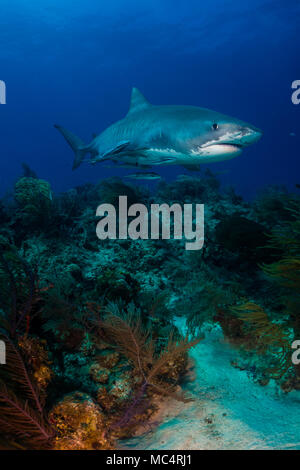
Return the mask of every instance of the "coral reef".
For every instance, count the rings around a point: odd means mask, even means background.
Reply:
[[[233,367],[245,372],[255,382],[263,386],[272,380],[280,393],[299,389],[299,368],[291,363],[291,342],[300,337],[299,303],[300,233],[299,197],[281,188],[269,188],[252,203],[246,202],[230,188],[222,189],[216,175],[209,171],[193,176],[182,175],[173,182],[161,181],[154,192],[123,183],[120,178],[111,178],[94,185],[86,184],[59,195],[52,193],[49,183],[37,178],[28,168],[24,168],[26,175],[16,182],[14,202],[0,201],[0,336],[8,345],[7,365],[0,368],[0,444],[2,448],[109,449],[118,447],[118,440],[132,436],[146,427],[157,408],[157,403],[169,397],[185,402],[191,398],[184,390],[189,352],[210,328],[221,327],[225,341],[236,354],[236,360],[230,361]],[[148,206],[152,203],[205,203],[205,243],[203,249],[192,253],[185,250],[184,240],[97,240],[95,211],[100,202],[115,203],[120,195],[127,195],[129,204],[142,202]],[[179,316],[185,320],[189,337],[181,334],[175,325]]]
[[[25,176],[18,180],[15,186],[15,198],[18,204],[24,211],[29,212],[30,210],[34,211],[37,207],[37,205],[40,201],[40,199],[44,199],[46,201],[52,201],[51,189],[50,185],[47,181],[27,176]]]

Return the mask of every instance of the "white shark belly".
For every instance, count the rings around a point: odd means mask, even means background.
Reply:
[[[216,162],[233,158],[240,154],[242,150],[234,145],[224,144],[222,145],[218,144],[216,145],[211,145],[208,147],[201,147],[188,153],[179,152],[171,148],[151,148],[143,152],[143,155],[139,156],[138,160],[140,164],[157,165],[182,165],[187,164],[191,165],[195,164]]]
[[[143,154],[139,157],[139,161],[145,163],[153,165],[163,165],[178,164],[178,160],[184,158],[184,154],[181,153],[171,148],[150,148],[143,151]]]

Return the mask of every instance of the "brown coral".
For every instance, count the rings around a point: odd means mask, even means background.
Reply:
[[[103,414],[97,405],[89,395],[79,392],[75,392],[64,397],[51,411],[49,416],[51,421],[55,426],[57,430],[57,437],[55,441],[54,448],[56,450],[108,450],[114,448],[112,441],[106,436],[106,422]]]
[[[89,373],[91,377],[94,382],[103,384],[107,383],[109,379],[110,371],[106,368],[102,367],[99,363],[95,362],[90,366]]]
[[[26,359],[26,363],[31,369],[36,382],[40,390],[45,391],[48,385],[52,378],[53,373],[50,367],[50,362],[46,348],[46,341],[24,335],[18,339],[18,345],[23,354]]]
[[[115,367],[118,363],[120,359],[120,354],[117,352],[108,352],[108,353],[97,357],[97,361],[104,367],[110,370]]]

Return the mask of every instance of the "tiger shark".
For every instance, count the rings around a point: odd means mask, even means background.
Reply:
[[[109,160],[120,166],[147,168],[158,165],[182,165],[189,169],[198,169],[200,164],[221,161],[236,157],[242,153],[242,149],[257,141],[261,137],[262,133],[258,128],[239,120],[208,109],[194,106],[172,105],[151,105],[136,87],[132,91],[129,111],[125,117],[111,125],[98,135],[95,135],[90,143],[86,145],[81,139],[63,127],[55,125],[72,148],[75,154],[73,169],[77,168],[83,161],[88,161],[93,164]],[[90,158],[86,160],[85,154],[90,154]]]

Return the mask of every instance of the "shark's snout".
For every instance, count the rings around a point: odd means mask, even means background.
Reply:
[[[223,122],[218,128],[214,129],[214,131],[207,134],[207,139],[199,145],[194,145],[191,151],[191,154],[211,162],[233,158],[241,154],[243,149],[244,148],[254,143],[260,139],[262,135],[261,130],[253,126],[243,123],[230,122],[226,123]]]
[[[210,154],[239,154],[243,148],[252,144],[259,140],[263,134],[259,129],[249,125],[243,124],[229,123],[221,125],[217,133],[209,134],[207,140],[199,146],[197,146],[197,150],[200,149]]]
[[[243,131],[243,136],[240,141],[240,145],[243,146],[247,146],[252,144],[258,141],[262,136],[262,132],[260,129],[252,127],[245,127]]]

